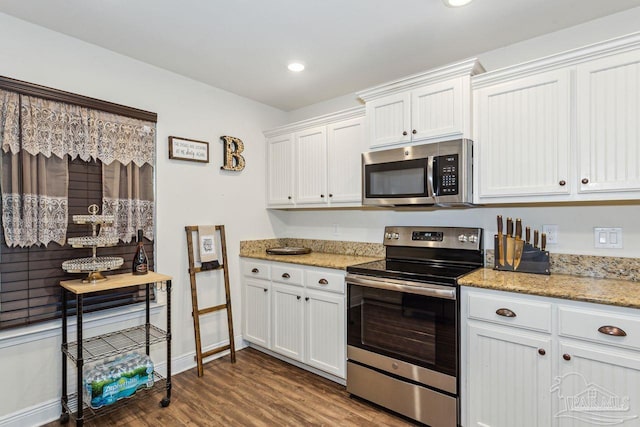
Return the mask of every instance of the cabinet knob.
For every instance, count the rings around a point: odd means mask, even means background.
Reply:
[[[254,268],[250,271],[255,274],[259,273],[259,269],[258,268]]]
[[[627,334],[624,330],[620,328],[615,326],[611,326],[607,325],[608,326],[602,326],[598,329],[598,333],[599,332],[606,335],[622,337],[627,336]]]
[[[334,196],[333,195],[331,192],[329,195],[330,198]]]
[[[322,285],[327,285],[328,283],[329,282],[325,279],[323,278],[319,280],[318,283]]]
[[[563,353],[563,359],[567,361],[571,360],[571,356],[570,355],[565,353],[564,355]]]
[[[589,180],[588,178],[584,178],[581,180],[582,184],[588,184]]]
[[[566,181],[565,180],[561,180],[560,182],[559,180],[559,184],[560,186],[564,186],[566,185]]]
[[[541,349],[538,349],[538,353],[543,356],[547,353],[546,352],[543,348],[539,348]]]
[[[268,290],[267,288],[263,288],[263,290],[265,293],[269,291]]]
[[[310,298],[309,297],[305,297],[305,301],[309,301]]]
[[[288,200],[291,200],[292,198],[292,196],[288,196]]]
[[[320,197],[323,198],[326,196],[323,194],[321,194]]]
[[[412,130],[412,134],[415,134],[413,135],[417,134],[417,130],[413,129],[415,130]]]
[[[290,274],[288,273],[283,273],[281,277],[285,279],[289,279],[290,278]]]
[[[402,135],[405,136],[408,134],[407,131],[403,131]]]
[[[301,296],[296,296],[297,300],[300,300],[301,298]]]
[[[516,313],[509,309],[505,308],[501,308],[497,310],[496,309],[496,314],[505,317],[516,317]]]

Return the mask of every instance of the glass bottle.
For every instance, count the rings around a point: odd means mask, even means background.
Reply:
[[[143,230],[139,229],[137,233],[137,246],[133,261],[132,268],[132,274],[136,275],[148,274],[148,258],[145,251],[143,243]]]

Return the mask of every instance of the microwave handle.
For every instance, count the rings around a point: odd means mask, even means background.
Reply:
[[[427,194],[429,198],[434,198],[434,190],[433,175],[434,177],[433,170],[434,156],[429,156],[427,160]]]

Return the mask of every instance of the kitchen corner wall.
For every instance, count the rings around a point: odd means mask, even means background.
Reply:
[[[239,283],[239,240],[275,237],[274,228],[282,229],[278,218],[269,218],[264,209],[265,146],[262,131],[286,122],[286,114],[281,111],[209,86],[0,13],[0,75],[158,113],[156,180],[156,264],[158,272],[174,276],[172,297],[173,357],[182,361],[182,367],[193,364],[194,341],[184,225],[226,224],[234,320],[236,335],[241,333],[241,293]],[[17,340],[6,336],[42,327],[17,328],[0,332],[0,376],[3,386],[0,392],[0,425],[26,425],[20,411],[29,414],[40,411],[43,405],[49,409],[42,416],[59,415],[61,342],[58,322],[51,322],[55,332],[45,339],[23,344],[10,344]],[[209,141],[211,163],[205,164],[168,159],[168,135]],[[232,135],[244,140],[246,167],[242,172],[221,172],[222,158],[221,135]],[[225,300],[220,271],[199,275],[201,304],[207,305]],[[227,339],[226,318],[222,312],[202,319],[203,346],[211,345]],[[155,363],[166,361],[161,350]],[[165,324],[163,313],[156,321],[161,325]]]
[[[488,207],[458,210],[381,210],[313,211],[271,211],[270,216],[286,227],[278,232],[283,237],[292,237],[381,242],[384,225],[446,225],[483,227],[488,238],[484,241],[487,249],[493,249],[492,235],[496,232],[496,214],[522,218],[525,225],[541,229],[543,224],[559,225],[558,244],[547,246],[551,252],[561,253],[629,257],[640,257],[640,200],[635,203],[622,204],[542,206],[537,205]],[[633,9],[485,53],[472,53],[468,56],[477,56],[485,68],[489,71],[638,31],[640,19],[640,6]],[[288,123],[359,105],[356,94],[350,94],[329,100],[290,112]],[[594,227],[623,227],[623,249],[594,249]],[[532,159],[532,161],[545,161],[545,159]]]

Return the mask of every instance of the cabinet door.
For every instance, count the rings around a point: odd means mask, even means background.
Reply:
[[[368,142],[370,148],[374,148],[408,142],[411,140],[410,123],[410,103],[411,101],[410,92],[391,95],[370,101],[366,103],[366,117],[369,134]]]
[[[568,70],[558,70],[478,89],[474,92],[475,108],[474,132],[476,161],[480,163],[476,170],[478,202],[487,203],[505,201],[519,201],[542,200],[545,195],[568,195],[571,189],[569,156],[570,144],[570,82]]]
[[[509,330],[494,328],[483,325],[470,325],[468,329],[469,337],[469,347],[467,351],[468,369],[467,380],[468,426],[497,427],[537,427],[550,425],[551,347],[551,338]],[[539,350],[543,350],[545,354],[541,355]]]
[[[243,338],[248,341],[269,348],[270,342],[270,327],[270,282],[265,280],[259,280],[244,278],[244,285],[243,327]]]
[[[268,185],[267,192],[267,205],[293,205],[294,201],[293,182],[293,136],[290,134],[280,136],[271,138],[267,140],[267,181]]]
[[[560,341],[558,358],[559,374],[554,380],[552,391],[552,412],[560,427],[575,427],[587,425],[609,425],[640,426],[640,353],[631,351],[620,350],[610,346],[576,343],[568,341]]]
[[[273,297],[272,304],[273,313],[272,322],[273,329],[272,340],[272,350],[293,359],[303,361],[304,328],[303,330],[304,312],[303,289],[302,287],[274,284],[272,286]]]
[[[345,379],[346,362],[345,351],[345,295],[337,295],[319,291],[307,291],[305,300],[306,310],[306,327],[305,331],[306,341],[306,353],[305,362],[314,367]]]
[[[577,66],[577,107],[578,143],[580,160],[579,164],[578,189],[580,193],[640,191],[640,49],[630,52],[585,63]],[[620,197],[638,197],[631,194],[621,194]]]
[[[296,134],[296,160],[297,182],[296,204],[310,204],[325,203],[328,199],[326,191],[326,175],[327,171],[326,164],[327,149],[326,132],[325,127],[317,127]]]
[[[450,81],[438,83],[414,90],[411,95],[411,126],[412,140],[416,140],[461,135],[463,131],[462,123],[463,117],[463,102],[462,79],[454,79]]]
[[[361,152],[366,151],[364,135],[364,118],[356,118],[329,125],[327,129],[328,145],[328,195],[330,204],[345,203],[361,204],[362,194]]]

